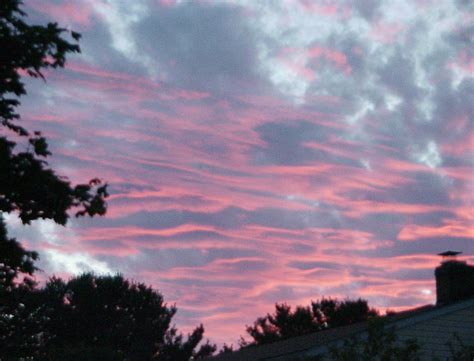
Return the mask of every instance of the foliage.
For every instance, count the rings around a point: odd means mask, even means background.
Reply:
[[[378,314],[374,309],[370,309],[366,301],[361,299],[355,300],[346,300],[342,301],[333,299],[324,299],[314,302],[308,307],[298,306],[293,312],[288,304],[276,304],[274,313],[258,318],[252,326],[247,326],[246,330],[253,340],[249,343],[242,339],[239,344],[243,347],[251,345],[260,345],[309,333],[316,332],[329,328],[347,325],[358,322],[364,321]]]
[[[87,215],[104,215],[106,210],[105,201],[107,194],[106,186],[97,179],[93,179],[87,184],[72,186],[67,179],[58,175],[49,167],[45,159],[50,155],[47,142],[40,132],[33,132],[18,124],[20,117],[16,110],[20,103],[19,98],[27,93],[22,78],[22,74],[44,79],[44,69],[64,67],[67,54],[80,52],[78,42],[80,35],[59,27],[57,23],[50,23],[44,26],[30,25],[25,21],[26,15],[20,8],[21,0],[3,0],[0,4],[0,50],[2,48],[0,66],[0,127],[5,135],[0,137],[0,212],[10,213],[15,211],[25,224],[39,218],[54,220],[56,223],[64,225],[68,221],[68,209],[76,209],[76,216]],[[69,42],[62,36],[66,33],[70,33],[73,42]],[[22,151],[14,151],[21,144],[27,148]]]
[[[73,187],[67,179],[56,174],[48,165],[45,159],[50,155],[47,142],[40,132],[31,132],[23,126],[18,124],[20,117],[15,110],[20,104],[19,98],[27,93],[22,78],[23,74],[44,79],[43,71],[49,68],[64,67],[67,54],[81,51],[78,45],[79,34],[69,31],[73,44],[62,37],[69,32],[52,22],[44,26],[30,25],[25,22],[26,15],[20,8],[21,0],[5,0],[0,3],[0,47],[1,51],[0,64],[0,249],[0,292],[4,293],[11,289],[19,273],[25,276],[22,281],[25,286],[32,281],[31,277],[35,269],[34,262],[38,257],[37,253],[26,251],[16,240],[7,238],[2,213],[16,213],[25,225],[38,218],[54,220],[58,224],[65,225],[68,219],[68,210],[74,209],[77,216],[88,215],[103,215],[106,211],[105,199],[108,195],[106,187],[99,179],[93,179],[87,184],[81,184]],[[4,313],[6,294],[0,294],[2,301],[0,312]],[[20,151],[15,150],[22,145],[27,149]]]
[[[26,250],[14,239],[8,239],[2,213],[16,213],[25,225],[36,219],[49,219],[64,226],[69,218],[68,211],[73,210],[77,216],[105,214],[107,192],[106,185],[96,178],[87,183],[74,186],[64,177],[58,175],[49,166],[46,160],[50,153],[47,141],[40,132],[30,130],[23,124],[16,110],[20,104],[20,98],[27,93],[22,76],[29,76],[44,79],[44,70],[64,67],[67,54],[80,52],[78,41],[81,35],[59,27],[55,22],[44,25],[31,25],[26,22],[26,15],[21,9],[22,2],[18,0],[1,0],[0,5],[0,201],[0,352],[3,358],[12,352],[24,352],[31,355],[36,354],[45,341],[43,309],[31,300],[35,284],[32,276],[36,268],[34,264],[38,257],[38,253]],[[72,39],[65,39],[68,33]]]
[[[233,345],[234,344],[228,345],[225,343],[224,344],[220,350],[219,349],[219,354],[224,353],[231,353],[235,351]]]
[[[0,295],[5,296],[5,294],[10,292],[19,284],[15,281],[21,273],[24,279],[19,282],[30,287],[33,286],[34,282],[32,276],[37,267],[34,266],[34,262],[38,257],[38,253],[31,251],[27,251],[14,239],[8,238],[6,226],[2,217],[0,215]],[[5,301],[5,297],[0,297],[0,302]]]
[[[41,318],[37,318],[25,305],[25,294],[33,290],[35,283],[32,275],[36,269],[34,262],[38,256],[36,252],[27,251],[14,239],[8,238],[5,223],[0,215],[0,354],[7,354],[14,349],[28,350],[29,353],[35,353],[40,344],[37,338],[26,335],[38,335],[43,326]]]
[[[96,276],[92,274],[84,274],[73,278],[66,282],[59,278],[51,278],[42,289],[29,290],[23,299],[24,307],[35,320],[40,320],[41,329],[28,330],[23,336],[37,341],[34,349],[21,340],[14,339],[17,347],[7,347],[2,350],[2,354],[13,359],[33,356],[35,360],[53,361],[58,360],[144,360],[177,361],[202,358],[215,352],[215,347],[208,342],[197,348],[202,341],[204,330],[201,324],[185,339],[170,322],[177,311],[174,306],[167,306],[160,294],[144,284],[130,282],[119,275],[113,276]]]

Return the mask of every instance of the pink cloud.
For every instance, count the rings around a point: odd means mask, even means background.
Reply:
[[[27,6],[46,15],[50,18],[67,25],[68,24],[83,27],[81,28],[86,28],[90,26],[93,13],[93,10],[88,2],[84,1],[64,1],[58,4],[46,1],[40,2],[32,0],[27,1]]]
[[[445,221],[442,226],[431,226],[407,225],[403,227],[398,236],[398,239],[405,241],[415,241],[421,238],[440,237],[459,237],[463,238],[474,239],[474,231],[471,222],[450,221]]]
[[[310,59],[313,58],[323,58],[328,61],[332,63],[337,67],[342,70],[348,75],[350,75],[352,71],[351,67],[348,63],[347,58],[345,54],[339,51],[331,49],[317,46],[308,49],[308,53],[307,53]]]
[[[382,22],[380,21],[372,25],[372,28],[370,34],[372,38],[383,43],[387,43],[388,44],[393,43],[399,38],[403,36],[407,28],[404,24],[400,23],[386,22]]]
[[[309,67],[306,63],[309,59],[309,64],[313,64],[314,60],[323,59],[342,71],[347,75],[350,75],[352,71],[351,67],[348,63],[346,55],[339,51],[320,46],[315,46],[311,48],[302,49],[287,47],[280,50],[278,58],[283,63],[291,70],[310,81],[314,80],[317,76],[314,70]]]

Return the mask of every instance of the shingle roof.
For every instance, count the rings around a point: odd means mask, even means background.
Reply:
[[[221,354],[208,359],[211,361],[246,361],[271,360],[275,358],[282,358],[289,359],[293,356],[299,355],[307,350],[325,346],[330,343],[349,338],[354,335],[366,331],[367,327],[367,321],[355,324],[326,330],[296,337],[259,346],[248,347],[232,353]],[[441,313],[451,312],[466,305],[474,304],[474,298],[468,300],[449,305],[441,306],[428,305],[402,312],[392,315],[386,316],[390,324],[397,324],[397,327],[405,327],[412,323],[417,321],[436,317]]]
[[[295,337],[288,339],[258,346],[244,348],[236,352],[219,355],[210,359],[214,361],[231,361],[254,360],[264,360],[276,356],[296,354],[313,347],[327,343],[341,338],[345,338],[362,331],[366,329],[366,323],[358,323],[349,326],[345,326],[332,329]]]

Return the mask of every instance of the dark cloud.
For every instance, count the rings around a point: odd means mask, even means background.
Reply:
[[[333,155],[328,152],[311,148],[305,143],[326,143],[327,138],[330,134],[326,128],[309,122],[304,120],[291,120],[284,122],[268,122],[260,126],[255,129],[262,140],[266,143],[265,147],[254,148],[253,155],[256,163],[260,165],[300,165],[311,164],[320,161],[332,161],[338,164],[359,165],[350,159]]]
[[[244,9],[235,5],[225,4],[213,4],[190,2],[184,2],[176,6],[152,8],[147,18],[140,22],[133,30],[139,49],[152,57],[156,62],[156,71],[166,73],[168,81],[193,88],[202,89],[208,89],[226,92],[234,92],[244,85],[247,90],[251,82],[254,86],[259,77],[256,71],[257,50],[253,32],[248,22]]]
[[[396,241],[393,246],[382,248],[376,250],[356,251],[352,254],[370,257],[391,257],[407,255],[435,255],[448,249],[461,250],[466,254],[472,254],[474,251],[474,240],[471,238],[467,238],[444,236],[438,237],[421,237],[416,241]]]
[[[379,192],[367,193],[367,199],[370,200],[389,203],[394,202],[406,204],[425,204],[429,205],[444,204],[450,204],[449,190],[449,186],[443,178],[436,174],[424,172],[412,174],[411,176],[411,180],[405,185],[390,189],[386,192]]]
[[[434,271],[432,267],[427,267],[422,269],[401,269],[391,273],[387,274],[387,279],[406,280],[419,280],[432,281],[433,277]]]
[[[280,229],[294,230],[295,229],[302,229],[314,226],[329,227],[339,227],[339,221],[329,214],[321,213],[318,209],[306,211],[297,211],[280,208],[261,208],[251,211],[246,210],[236,207],[228,207],[222,210],[214,212],[197,212],[172,210],[152,212],[148,212],[144,211],[132,213],[124,217],[116,218],[105,218],[97,219],[94,223],[94,227],[105,227],[132,226],[145,229],[164,229],[177,227],[186,224],[199,224],[217,227],[220,229],[238,229],[248,225],[258,225]],[[196,238],[204,236],[209,237],[213,237],[213,232],[196,231],[186,234],[191,238]],[[85,223],[85,220],[78,220],[79,223]]]
[[[474,4],[469,0],[455,0],[455,2],[462,10],[469,9],[474,10]]]
[[[379,13],[378,8],[383,5],[383,1],[377,0],[355,0],[351,1],[352,4],[359,13],[368,21],[372,21],[375,16]]]
[[[288,266],[294,268],[301,270],[308,270],[317,268],[322,269],[342,269],[341,265],[336,264],[332,262],[325,262],[321,261],[317,262],[309,262],[293,261],[288,263]]]
[[[436,89],[434,97],[435,111],[435,121],[438,125],[438,131],[448,130],[448,122],[451,120],[462,117],[467,117],[469,120],[463,128],[453,129],[449,129],[449,133],[436,134],[441,138],[446,137],[446,135],[451,142],[453,139],[449,137],[464,135],[465,131],[473,129],[472,119],[473,121],[474,107],[473,102],[471,101],[474,96],[474,79],[465,79],[455,88],[451,85],[452,81],[452,77],[448,79],[446,74],[445,76],[441,78]]]
[[[120,74],[126,74],[131,77],[145,77],[149,74],[146,69],[137,65],[135,61],[122,52],[116,49],[113,45],[113,35],[107,25],[100,21],[94,21],[92,25],[81,32],[82,37],[80,42],[82,55],[77,55],[72,59],[80,61],[86,61],[90,64],[111,73]],[[84,80],[84,74],[78,76]]]
[[[421,97],[423,91],[415,83],[416,76],[415,75],[415,70],[414,59],[404,54],[403,50],[399,48],[396,48],[395,52],[381,68],[378,73],[381,83],[400,96],[406,101],[415,101]]]

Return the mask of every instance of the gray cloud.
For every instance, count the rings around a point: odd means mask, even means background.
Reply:
[[[367,199],[387,203],[394,202],[406,204],[426,204],[430,205],[443,204],[447,204],[450,202],[449,193],[449,185],[439,175],[423,172],[411,175],[412,181],[399,187],[394,188],[382,193],[367,193]]]
[[[357,11],[368,21],[370,21],[379,14],[379,10],[380,6],[383,6],[383,1],[377,0],[353,0],[351,2]]]
[[[161,229],[172,228],[186,224],[199,224],[212,226],[222,229],[239,229],[246,225],[259,225],[277,228],[278,229],[302,229],[315,226],[339,228],[340,222],[330,214],[321,213],[318,209],[311,211],[296,211],[283,208],[259,208],[251,211],[236,207],[228,207],[212,213],[172,210],[151,212],[142,211],[130,214],[124,217],[116,218],[102,218],[94,220],[94,227],[103,227],[132,226],[145,229]],[[209,237],[215,237],[213,232],[206,232],[198,231],[187,234],[188,237],[192,238],[204,236]],[[85,220],[79,219],[77,224],[90,224]]]
[[[415,83],[416,76],[415,78],[414,60],[403,54],[403,51],[399,48],[397,48],[392,56],[388,59],[387,63],[382,66],[378,73],[380,80],[379,79],[380,84],[385,86],[392,90],[406,101],[413,102],[411,101],[416,101],[420,98],[422,91]]]
[[[167,81],[188,87],[199,89],[207,89],[231,93],[239,87],[244,87],[248,90],[251,82],[254,87],[259,77],[256,71],[257,51],[253,32],[246,20],[246,15],[243,8],[229,4],[212,4],[189,2],[185,2],[173,7],[161,7],[154,4],[147,17],[134,27],[135,39],[140,50],[145,52],[156,60],[156,71],[165,73]]]
[[[325,143],[330,133],[326,128],[309,122],[304,120],[291,120],[283,122],[268,122],[256,128],[261,139],[266,143],[266,147],[258,147],[253,150],[253,157],[258,165],[296,165],[313,164],[319,161],[327,161],[339,164],[352,165],[359,166],[359,164],[347,158],[336,156],[325,151],[310,148],[304,143]]]

